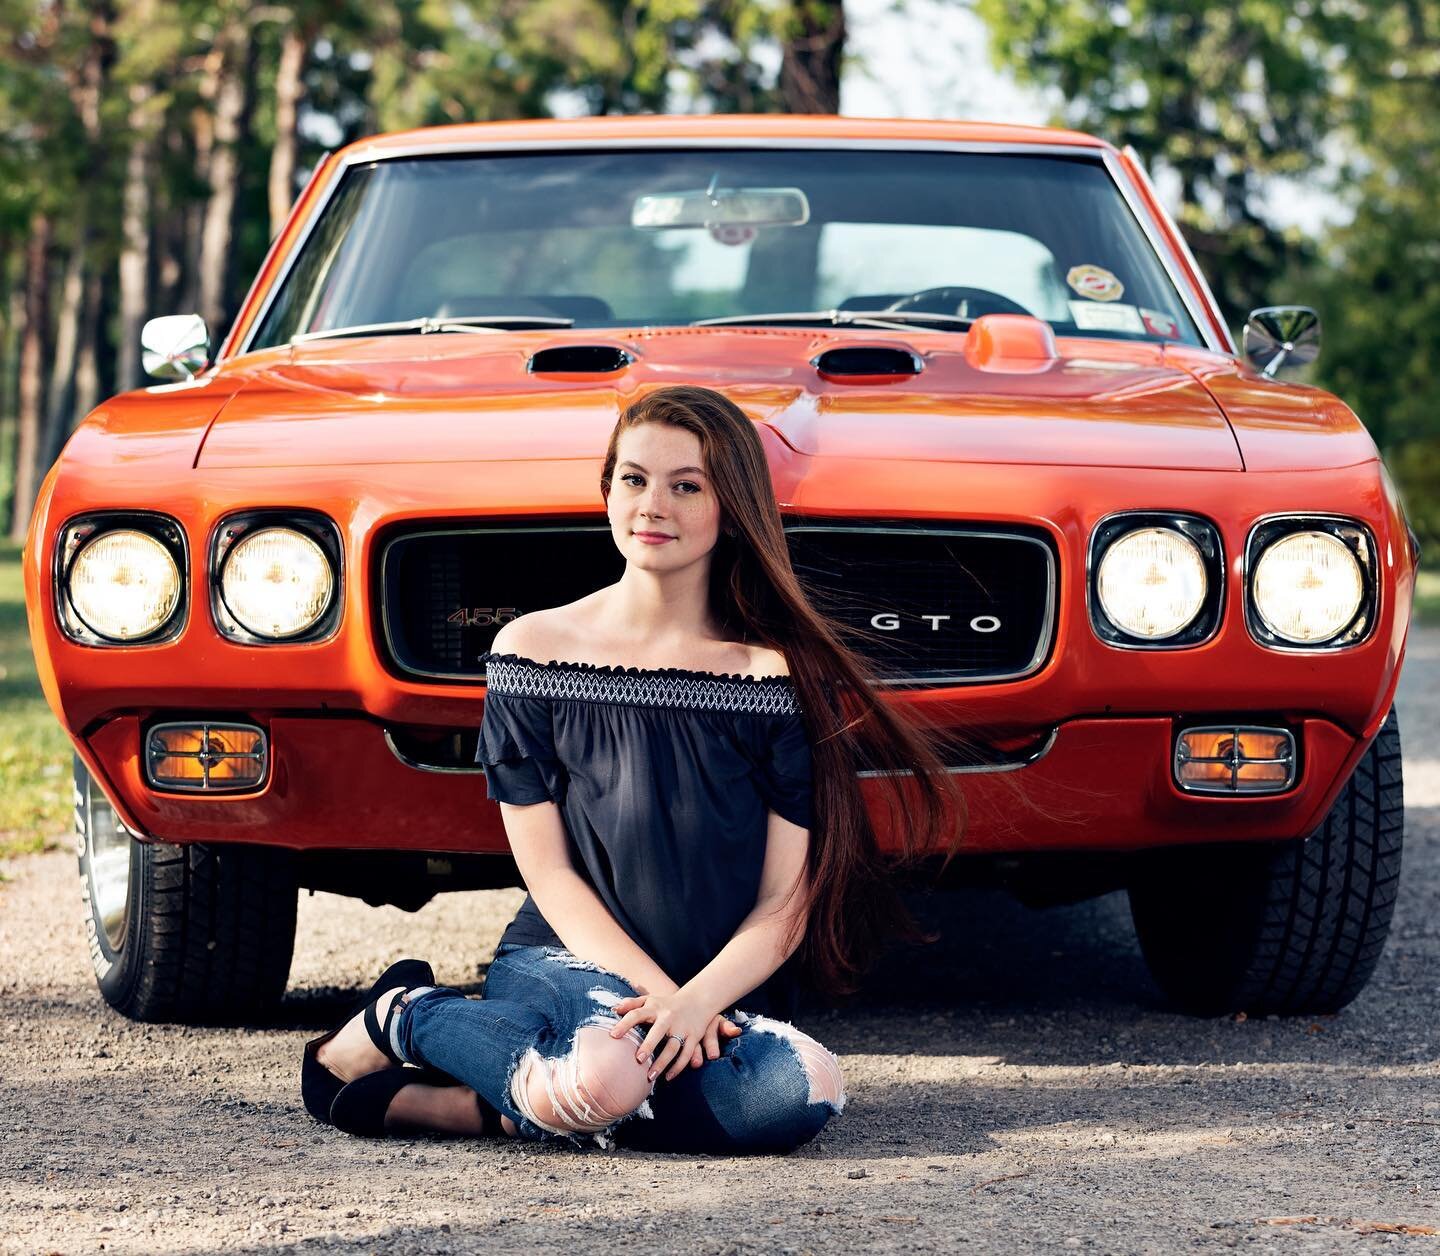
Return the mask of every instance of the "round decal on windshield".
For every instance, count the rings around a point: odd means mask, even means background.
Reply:
[[[1114,273],[1102,267],[1091,264],[1073,266],[1068,272],[1066,278],[1068,284],[1076,293],[1093,300],[1105,302],[1116,301],[1123,295],[1124,287]]]

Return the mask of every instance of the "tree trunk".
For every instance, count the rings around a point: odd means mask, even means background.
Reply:
[[[25,326],[21,346],[18,387],[18,413],[14,486],[10,535],[13,543],[24,544],[38,485],[37,453],[40,439],[43,404],[43,359],[49,312],[49,282],[48,259],[51,224],[47,216],[38,212],[32,217],[26,251],[26,275]]]
[[[56,440],[55,432],[68,428],[66,420],[73,405],[75,372],[79,346],[86,284],[85,280],[86,254],[84,244],[87,234],[84,201],[77,209],[76,241],[68,258],[62,284],[48,394],[49,403],[36,452],[37,470],[48,468]]]
[[[154,295],[153,307],[159,314],[191,312],[197,309],[190,230],[194,223],[193,204],[181,199],[175,186],[166,184],[152,188],[152,197],[159,193],[159,200],[152,221],[151,246],[153,262],[150,278]],[[198,169],[193,143],[197,137],[183,125],[184,117],[173,111],[162,122],[159,142],[165,150],[167,159],[179,164],[187,160]]]
[[[843,0],[794,0],[789,30],[782,47],[780,93],[784,112],[798,114],[838,114],[840,106],[840,79],[846,32]]]
[[[205,208],[198,262],[198,308],[210,329],[213,342],[218,343],[228,311],[226,307],[226,269],[239,182],[239,141],[246,104],[246,72],[249,62],[249,30],[243,21],[234,24],[224,45],[225,51],[215,100],[214,143],[209,172],[210,196]]]
[[[286,219],[293,201],[298,142],[297,120],[299,103],[304,93],[303,76],[308,49],[308,36],[293,22],[284,32],[275,85],[275,143],[272,151],[268,183],[270,239],[278,234]]]
[[[119,258],[120,322],[115,384],[118,391],[138,387],[142,380],[139,337],[148,311],[149,293],[151,193],[149,181],[153,164],[154,135],[148,117],[153,87],[137,84],[130,89],[131,108],[129,122],[132,140],[127,159],[122,201],[121,250]]]
[[[98,403],[100,397],[99,342],[100,336],[103,275],[97,268],[91,268],[86,277],[80,339],[76,367],[73,408],[67,420],[57,427],[49,461],[53,461],[59,454],[70,432]]]
[[[222,39],[205,56],[199,79],[198,92],[201,102],[192,112],[195,176],[201,182],[210,185],[215,152],[217,103],[224,75],[227,57],[225,45]],[[184,211],[182,280],[183,284],[182,298],[178,303],[185,312],[200,310],[201,256],[210,201],[206,199],[189,202]]]

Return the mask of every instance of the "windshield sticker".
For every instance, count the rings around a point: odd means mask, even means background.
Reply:
[[[1147,331],[1153,335],[1169,339],[1179,339],[1181,334],[1178,322],[1174,317],[1166,313],[1141,307],[1140,314]]]
[[[1068,272],[1066,278],[1068,285],[1080,295],[1099,302],[1115,302],[1123,295],[1124,287],[1113,273],[1099,266],[1088,264],[1073,266]]]
[[[1135,306],[1127,304],[1096,305],[1088,302],[1072,300],[1068,302],[1074,324],[1077,328],[1085,330],[1130,332],[1143,334],[1146,330],[1140,314]]]

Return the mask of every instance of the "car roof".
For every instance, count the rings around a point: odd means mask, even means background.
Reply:
[[[644,141],[648,142],[708,140],[845,141],[915,141],[1013,146],[1026,145],[1059,145],[1112,151],[1114,147],[1094,136],[1061,128],[952,120],[862,118],[822,115],[650,115],[518,120],[438,126],[367,137],[348,145],[338,154],[342,159],[379,158],[426,151],[440,152],[495,145],[522,145],[527,143]]]

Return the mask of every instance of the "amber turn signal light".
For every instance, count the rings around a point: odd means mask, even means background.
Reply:
[[[208,723],[169,723],[155,726],[147,733],[145,758],[147,781],[156,788],[194,792],[225,792],[256,789],[265,781],[268,763],[268,748],[265,732],[253,724]]]
[[[1229,794],[1259,794],[1284,792],[1295,784],[1297,764],[1294,735],[1285,729],[1247,726],[1210,727],[1183,729],[1177,740],[1174,757],[1174,777],[1178,787],[1187,792]]]

